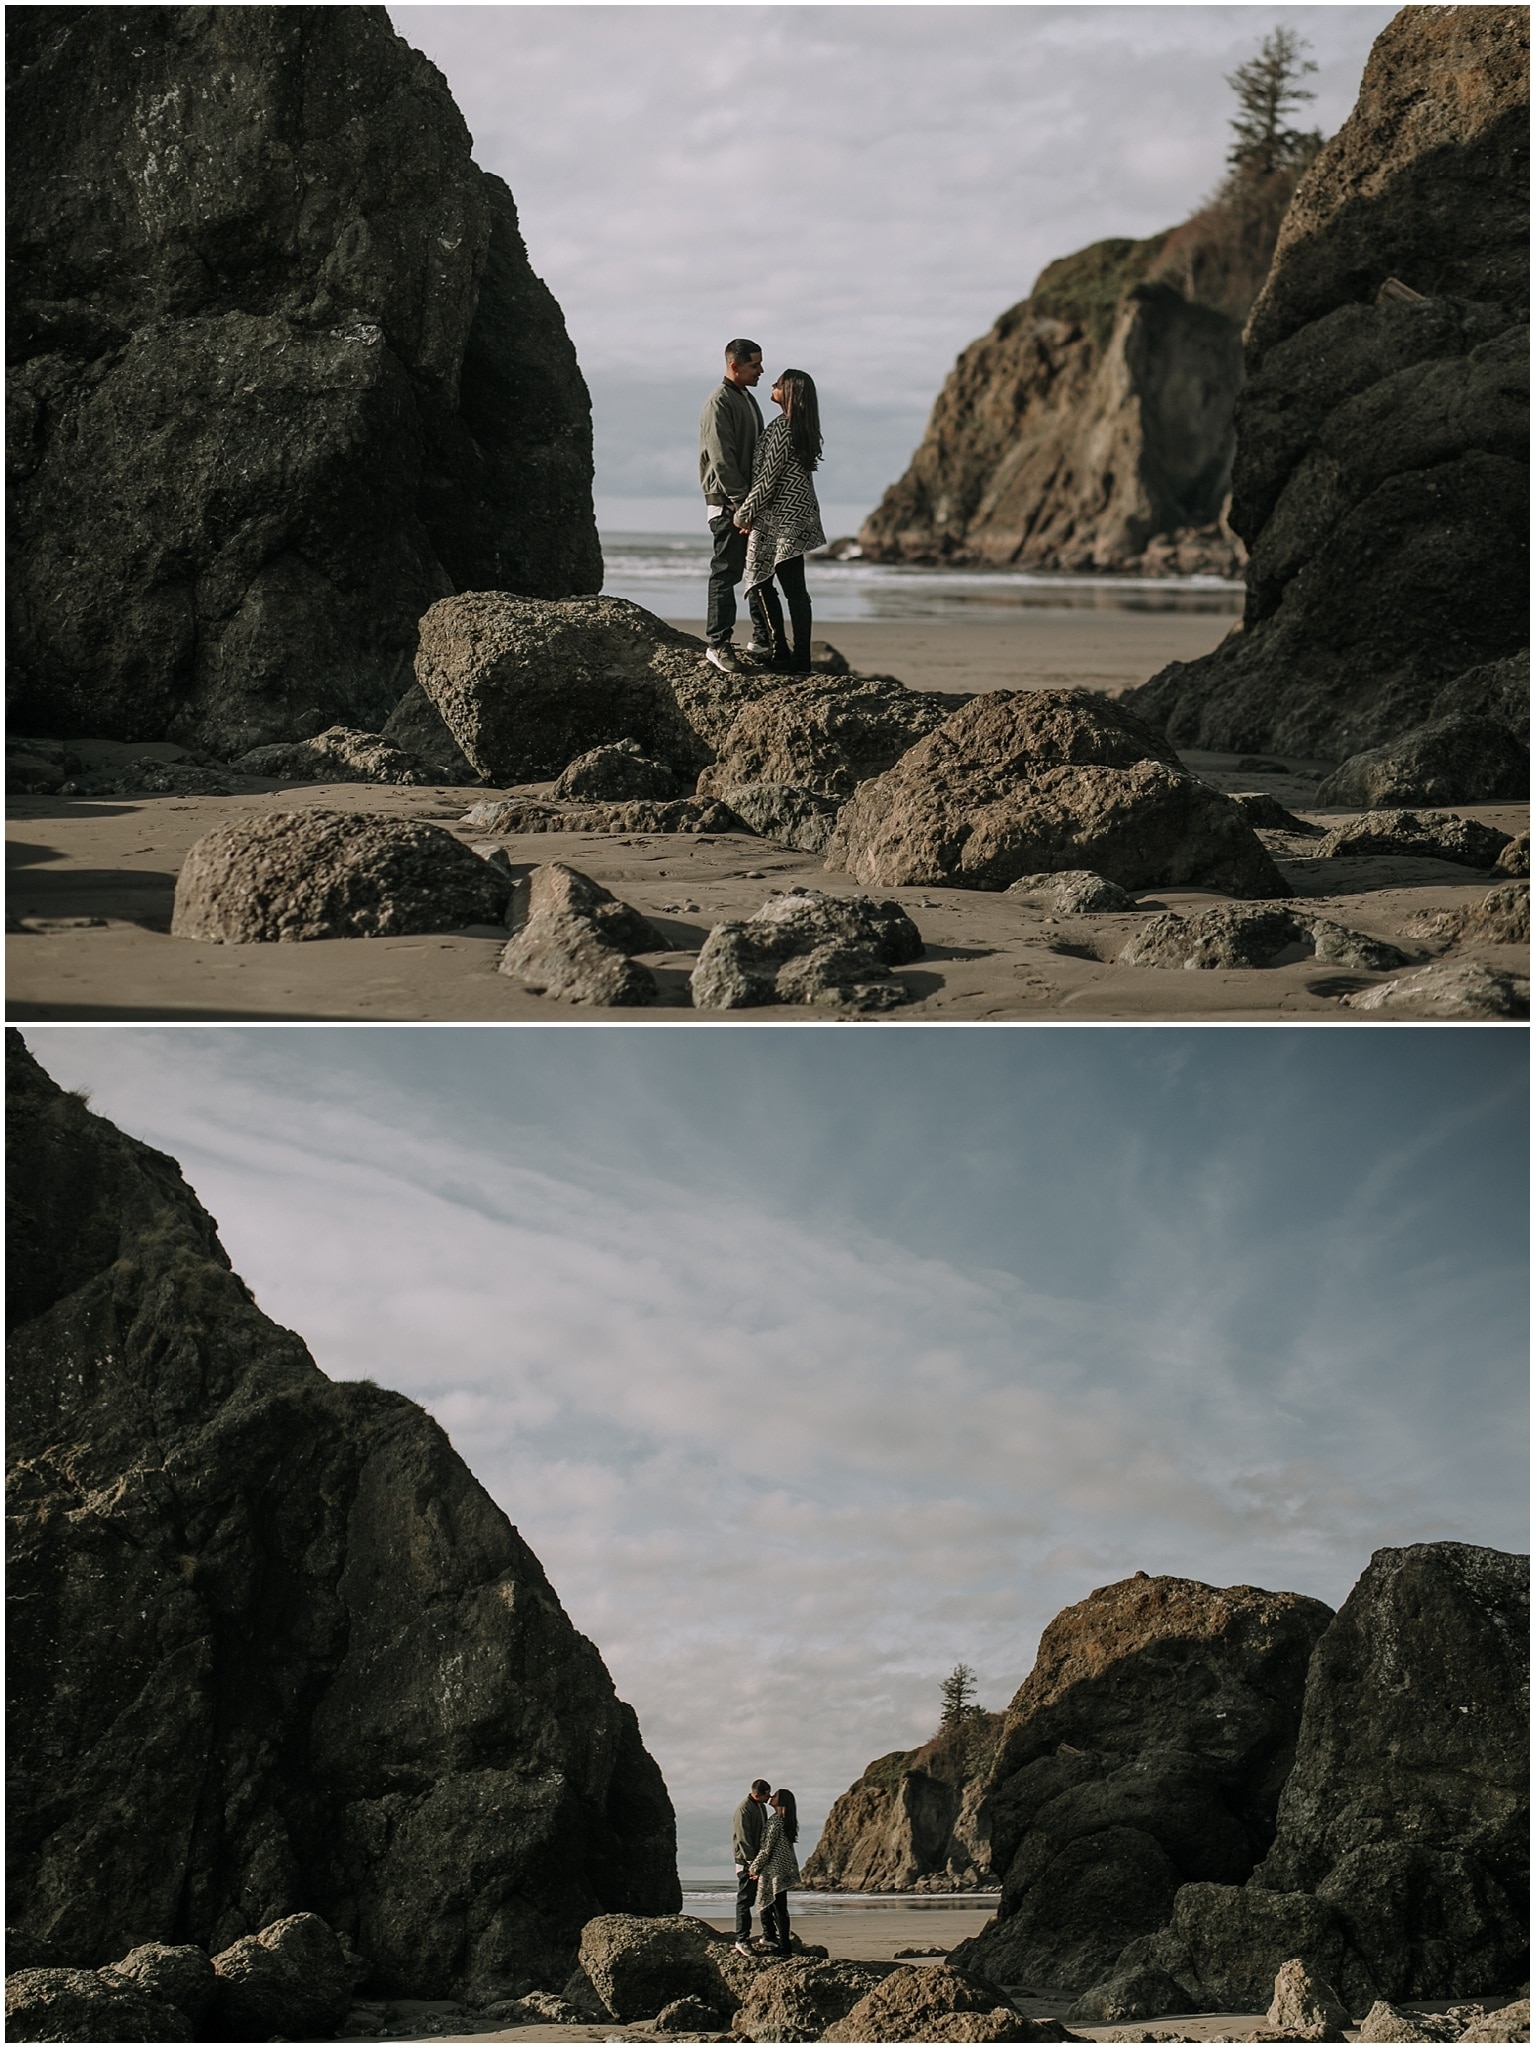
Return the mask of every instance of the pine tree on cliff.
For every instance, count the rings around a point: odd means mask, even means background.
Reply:
[[[1224,179],[1206,209],[1173,237],[1163,260],[1177,252],[1185,295],[1202,299],[1243,318],[1266,277],[1280,225],[1301,174],[1323,145],[1322,132],[1288,126],[1288,115],[1316,95],[1299,81],[1318,69],[1303,53],[1310,45],[1283,26],[1264,38],[1257,53],[1226,78],[1239,103],[1230,123],[1232,138]]]
[[[1239,110],[1230,123],[1235,139],[1226,159],[1236,177],[1245,181],[1265,178],[1279,170],[1302,170],[1320,150],[1323,139],[1319,130],[1300,131],[1283,125],[1290,110],[1316,98],[1315,93],[1299,84],[1299,79],[1317,72],[1316,64],[1300,55],[1310,45],[1282,26],[1265,38],[1257,55],[1225,78],[1238,97]]]
[[[971,1667],[961,1661],[942,1683],[940,1689],[942,1708],[940,1728],[950,1728],[980,1716],[984,1711],[975,1699],[977,1675]]]

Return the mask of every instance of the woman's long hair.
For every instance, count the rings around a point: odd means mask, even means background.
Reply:
[[[782,1810],[781,1815],[784,1834],[790,1844],[796,1843],[798,1834],[797,1809],[795,1795],[790,1791],[781,1787],[773,1796],[780,1802]],[[814,404],[813,387],[812,388],[812,405]]]
[[[816,470],[823,450],[823,444],[815,384],[808,374],[795,369],[785,369],[775,381],[784,398],[784,415],[788,423],[791,442],[797,457],[807,471]]]

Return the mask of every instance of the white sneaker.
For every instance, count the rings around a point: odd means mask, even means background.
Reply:
[[[737,1941],[734,1945],[734,1952],[746,1957],[750,1957],[752,1953],[751,1949],[743,1942]]]
[[[707,650],[705,659],[725,673],[736,677],[749,672],[733,645],[726,643],[722,645],[711,645]]]

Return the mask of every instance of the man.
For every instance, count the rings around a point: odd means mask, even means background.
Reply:
[[[753,457],[763,424],[761,411],[751,391],[762,375],[762,351],[756,342],[738,338],[726,344],[724,379],[705,403],[700,421],[700,481],[710,511],[709,524],[713,542],[706,625],[707,659],[728,675],[750,672],[733,645],[736,605],[735,587],[744,573],[748,536],[734,526],[733,511],[750,491]]]
[[[752,1914],[758,1888],[758,1880],[748,1868],[762,1846],[772,1788],[766,1780],[753,1781],[748,1795],[736,1810],[733,1827],[733,1856],[737,1883],[735,1952],[750,1956]]]

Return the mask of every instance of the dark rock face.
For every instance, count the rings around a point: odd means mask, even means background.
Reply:
[[[985,1799],[994,1868],[1006,1874],[998,1914],[982,1933],[953,1951],[952,1961],[998,1981],[1082,1989],[1106,1976],[1128,1941],[1165,1923],[1181,1886],[1193,1881],[1240,1882],[1270,1845],[1279,1795],[1293,1757],[1307,1663],[1332,1614],[1322,1603],[1298,1595],[1140,1575],[1097,1592],[1056,1618],[1043,1635],[1035,1667],[1009,1708]]]
[[[1247,381],[1237,404],[1231,523],[1250,549],[1244,629],[1198,662],[1171,664],[1134,696],[1135,706],[1179,743],[1226,750],[1285,749],[1341,760],[1456,711],[1473,711],[1456,679],[1528,646],[1528,14],[1522,7],[1404,9],[1376,40],[1351,117],[1301,180],[1247,333]],[[1388,278],[1406,283],[1409,296],[1376,296]]]
[[[11,1169],[9,1474],[11,1499],[10,1961],[19,1966],[102,1964],[152,1940],[219,1952],[287,1916],[315,1912],[368,1959],[381,1994],[507,1996],[564,1982],[584,1924],[600,1912],[665,1913],[678,1905],[673,1814],[658,1772],[592,1645],[574,1631],[535,1557],[420,1408],[385,1389],[327,1381],[297,1339],[257,1310],[172,1161],[122,1135],[53,1086],[13,1033],[8,1042]]]
[[[1001,1714],[980,1714],[943,1730],[917,1750],[893,1753],[872,1762],[859,1780],[834,1802],[817,1845],[802,1866],[802,1881],[810,1888],[896,1890],[917,1887],[923,1879],[937,1880],[944,1888],[976,1886],[990,1879],[990,1842],[978,1808],[1004,1720]]]
[[[1161,1969],[1208,2009],[1250,2008],[1284,1962],[1295,1957],[1329,1980],[1359,2013],[1374,1999],[1458,1997],[1522,1981],[1528,1969],[1528,1559],[1473,1546],[1439,1542],[1379,1552],[1319,1642],[1311,1661],[1294,1763],[1280,1796],[1274,1842],[1245,1885],[1191,1883],[1179,1891],[1168,1927],[1125,1948],[1112,1972]]]
[[[922,559],[1016,563],[1037,568],[1234,569],[1235,543],[1218,526],[1230,482],[1233,404],[1243,375],[1239,322],[1208,306],[1189,302],[1167,283],[1131,282],[1159,255],[1165,236],[1141,244],[1105,242],[1046,268],[1031,294],[961,355],[937,399],[922,444],[858,535],[865,554],[883,560]],[[1094,315],[1099,296],[1129,286],[1106,333]],[[1194,560],[1176,542],[1147,558],[1149,546],[1159,535],[1191,540],[1188,529],[1202,529]]]
[[[1295,1764],[1280,1803],[1276,1842],[1251,1882],[1270,1892],[1312,1891],[1335,1907],[1386,1998],[1454,1995],[1517,1982],[1527,1973],[1528,1877],[1528,1559],[1469,1545],[1441,1542],[1378,1552],[1317,1648],[1310,1674]]]
[[[1285,894],[1278,870],[1237,805],[1187,773],[1162,737],[1122,706],[1085,691],[997,692],[977,698],[908,750],[889,772],[860,785],[840,815],[825,863],[867,884],[952,886],[1002,891],[1024,875],[1088,868],[1128,890],[1183,884],[1214,887],[1241,897]]]
[[[1317,805],[1372,809],[1402,806],[1527,800],[1530,786],[1529,746],[1504,724],[1492,718],[1458,713],[1420,725],[1386,745],[1352,756],[1318,786]]]
[[[451,931],[470,924],[502,922],[511,881],[442,828],[428,822],[323,810],[250,815],[214,829],[190,847],[177,880],[171,932],[178,937],[223,944],[280,942]]]
[[[601,566],[592,513],[589,402],[557,305],[527,265],[510,192],[472,164],[469,135],[439,73],[393,33],[383,8],[30,7],[10,16],[8,240],[12,264],[12,636],[17,718],[43,732],[198,740],[225,756],[343,723],[375,732],[409,682],[417,619],[433,601],[466,584],[555,596],[599,587]]]

